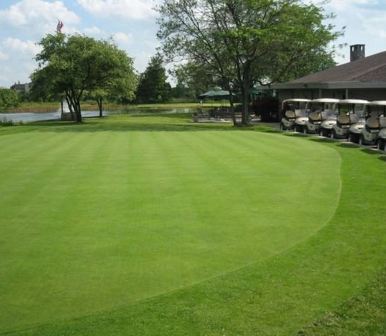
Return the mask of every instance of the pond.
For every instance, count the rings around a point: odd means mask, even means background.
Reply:
[[[26,113],[20,112],[22,113],[0,113],[0,122],[28,123],[32,122],[43,121],[56,120],[60,120],[60,112],[56,111],[57,112],[42,112],[36,113],[30,112]],[[85,111],[81,113],[83,117],[94,117],[99,116],[99,111]],[[104,111],[104,115],[108,115],[108,112]]]
[[[26,123],[42,121],[60,120],[61,111],[57,111],[47,112],[28,112],[6,113],[0,113],[0,122]],[[104,116],[115,114],[138,114],[143,115],[150,114],[148,115],[161,113],[164,114],[190,114],[195,113],[202,112],[202,108],[185,108],[143,108],[136,110],[129,110],[107,111],[103,111]],[[99,111],[82,111],[82,116],[86,118],[97,117],[99,116]]]

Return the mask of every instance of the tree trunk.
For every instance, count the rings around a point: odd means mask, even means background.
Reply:
[[[242,95],[242,125],[244,125],[244,126],[249,124],[249,103],[250,99],[249,94],[250,85],[249,81],[244,79],[243,86],[241,91]]]
[[[103,98],[99,98],[98,97],[97,102],[99,109],[99,117],[102,118],[103,116]]]
[[[77,123],[81,123],[82,121],[81,109],[79,100],[78,100],[75,98],[72,99],[72,100],[74,112],[75,118],[75,122]]]
[[[243,99],[242,116],[242,125],[248,125],[249,123],[249,93],[244,93],[243,95]]]
[[[242,73],[242,76],[240,76],[241,81],[240,85],[242,97],[242,125],[244,126],[249,125],[250,120],[249,111],[250,94],[251,82],[251,75],[250,71],[251,67],[251,64],[248,60],[244,65]]]
[[[73,120],[75,120],[74,109],[70,99],[69,96],[66,95],[66,101],[70,111],[71,116],[71,120],[75,121]]]
[[[228,86],[228,90],[230,94],[229,93],[229,98],[230,108],[233,124],[235,127],[237,124],[235,112],[233,99],[233,95],[232,95],[233,93]]]

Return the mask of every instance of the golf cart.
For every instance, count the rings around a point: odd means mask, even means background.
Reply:
[[[386,115],[384,114],[385,115],[379,118],[380,126],[381,129],[380,130],[377,139],[377,145],[379,150],[381,150],[386,151]]]
[[[368,104],[366,117],[365,126],[362,130],[359,140],[359,144],[364,145],[375,145],[379,133],[381,129],[380,118],[382,117],[386,117],[386,101],[373,101]]]
[[[354,142],[358,142],[363,128],[365,124],[365,120],[366,108],[369,103],[367,100],[351,99],[344,100],[340,100],[337,105],[338,109],[338,114],[336,123],[333,127],[331,133],[331,138],[348,138],[349,141]]]
[[[304,133],[320,133],[322,123],[335,118],[336,114],[336,105],[339,101],[339,99],[327,98],[318,98],[320,99],[315,99],[311,101],[308,105],[309,112],[308,119],[303,129]]]
[[[307,114],[306,109],[307,103],[311,101],[308,99],[297,98],[295,99],[287,99],[282,102],[282,114],[283,116],[281,120],[280,127],[283,130],[296,130],[301,124],[303,119],[307,119]]]

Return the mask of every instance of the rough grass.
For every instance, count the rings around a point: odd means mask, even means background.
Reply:
[[[306,139],[212,125],[191,125],[181,116],[128,116],[89,121],[84,125],[50,123],[1,129],[0,203],[2,208],[0,259],[0,327],[3,332],[20,335],[288,335],[321,318],[326,312],[336,310],[349,298],[359,293],[382,267],[385,260],[384,218],[385,162],[356,148],[345,148],[333,143],[322,143]]]

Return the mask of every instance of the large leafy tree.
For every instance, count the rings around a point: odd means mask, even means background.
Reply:
[[[312,59],[316,68],[320,60],[323,64],[331,62],[333,50],[329,52],[328,45],[339,35],[334,32],[332,26],[324,23],[326,16],[322,8],[312,4],[306,4],[300,0],[164,0],[158,8],[160,15],[158,36],[162,43],[163,51],[169,60],[185,61],[205,67],[230,91],[240,91],[243,104],[242,122],[247,125],[249,118],[248,107],[251,88],[257,83],[267,84],[297,74],[302,67],[307,66],[307,70],[311,69],[307,60]]]
[[[39,67],[31,76],[33,84],[32,88],[33,92],[37,92],[45,96],[61,96],[66,99],[71,112],[78,123],[82,121],[80,102],[85,92],[92,92],[98,90],[105,90],[110,92],[113,90],[123,90],[134,91],[134,89],[126,84],[135,78],[132,59],[124,52],[108,41],[101,41],[82,35],[67,35],[60,33],[53,35],[49,34],[38,43],[42,46],[42,51],[36,57]]]
[[[140,75],[139,82],[136,95],[137,97],[137,101],[141,103],[155,103],[166,102],[170,97],[170,93],[171,89],[170,85],[167,81],[166,71],[163,65],[163,58],[159,55],[155,55],[157,56],[152,57],[147,67],[144,72]]]

